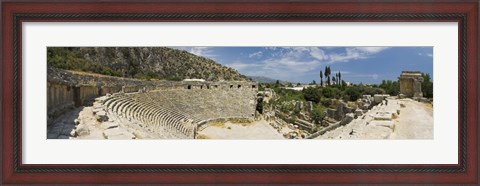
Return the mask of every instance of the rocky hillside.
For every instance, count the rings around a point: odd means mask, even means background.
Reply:
[[[48,66],[63,69],[90,72],[113,76],[146,79],[182,80],[188,78],[197,78],[212,81],[225,80],[229,81],[234,80],[249,80],[246,76],[242,75],[234,69],[223,66],[210,59],[195,55],[185,51],[164,47],[69,47],[48,47],[48,54],[47,58]]]

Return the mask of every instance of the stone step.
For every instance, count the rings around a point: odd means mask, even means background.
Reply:
[[[119,125],[118,123],[110,122],[108,121],[103,123],[99,126],[104,129],[109,129],[118,127]]]
[[[394,121],[382,120],[374,120],[370,122],[369,125],[379,126],[383,127],[387,127],[393,130],[394,130],[395,126],[395,125]]]

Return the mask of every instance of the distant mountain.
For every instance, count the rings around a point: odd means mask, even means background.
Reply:
[[[186,51],[163,47],[47,47],[47,66],[68,70],[72,70],[97,73],[112,76],[124,77],[142,79],[164,79],[168,80],[199,79],[204,79],[209,81],[230,80],[248,81],[247,77],[239,73],[237,70],[221,65],[210,59],[195,55]]]
[[[263,76],[246,76],[249,78],[260,83],[273,83],[277,81],[278,80],[270,78]],[[280,83],[283,83],[287,81],[283,81],[279,80]]]

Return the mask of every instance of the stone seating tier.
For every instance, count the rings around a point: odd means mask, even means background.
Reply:
[[[185,136],[193,139],[197,125],[205,121],[217,118],[254,118],[256,103],[256,92],[251,90],[247,91],[240,89],[229,89],[220,91],[212,89],[195,89],[189,90],[181,89],[160,90],[144,93],[116,94],[104,100],[105,109],[121,117],[131,120],[136,120],[158,131],[168,131],[177,136]]]

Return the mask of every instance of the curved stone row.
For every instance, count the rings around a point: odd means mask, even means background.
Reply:
[[[250,92],[243,90],[233,89],[229,89],[221,91],[204,89],[195,89],[193,90],[184,91],[176,90],[164,90],[149,92],[150,97],[156,102],[162,103],[162,106],[168,108],[186,113],[201,120],[208,120],[214,118],[253,118],[254,116],[256,104],[256,95],[255,91]]]
[[[148,127],[165,129],[179,136],[184,137],[193,138],[195,127],[194,120],[186,115],[164,108],[153,102],[144,94],[134,94],[126,95],[128,94],[120,95],[116,95],[106,100],[104,104],[107,109],[115,113],[119,116],[129,119],[135,119],[147,125]]]
[[[169,131],[171,134],[180,138],[194,138],[196,127],[203,122],[218,118],[240,118],[253,119],[256,107],[256,90],[248,91],[240,89],[228,89],[219,91],[214,89],[209,89],[175,90],[170,89],[166,90],[159,90],[143,93],[119,94],[115,94],[104,100],[105,109],[110,111],[120,117],[130,120],[134,120],[144,124],[151,129],[158,129],[158,131]]]

